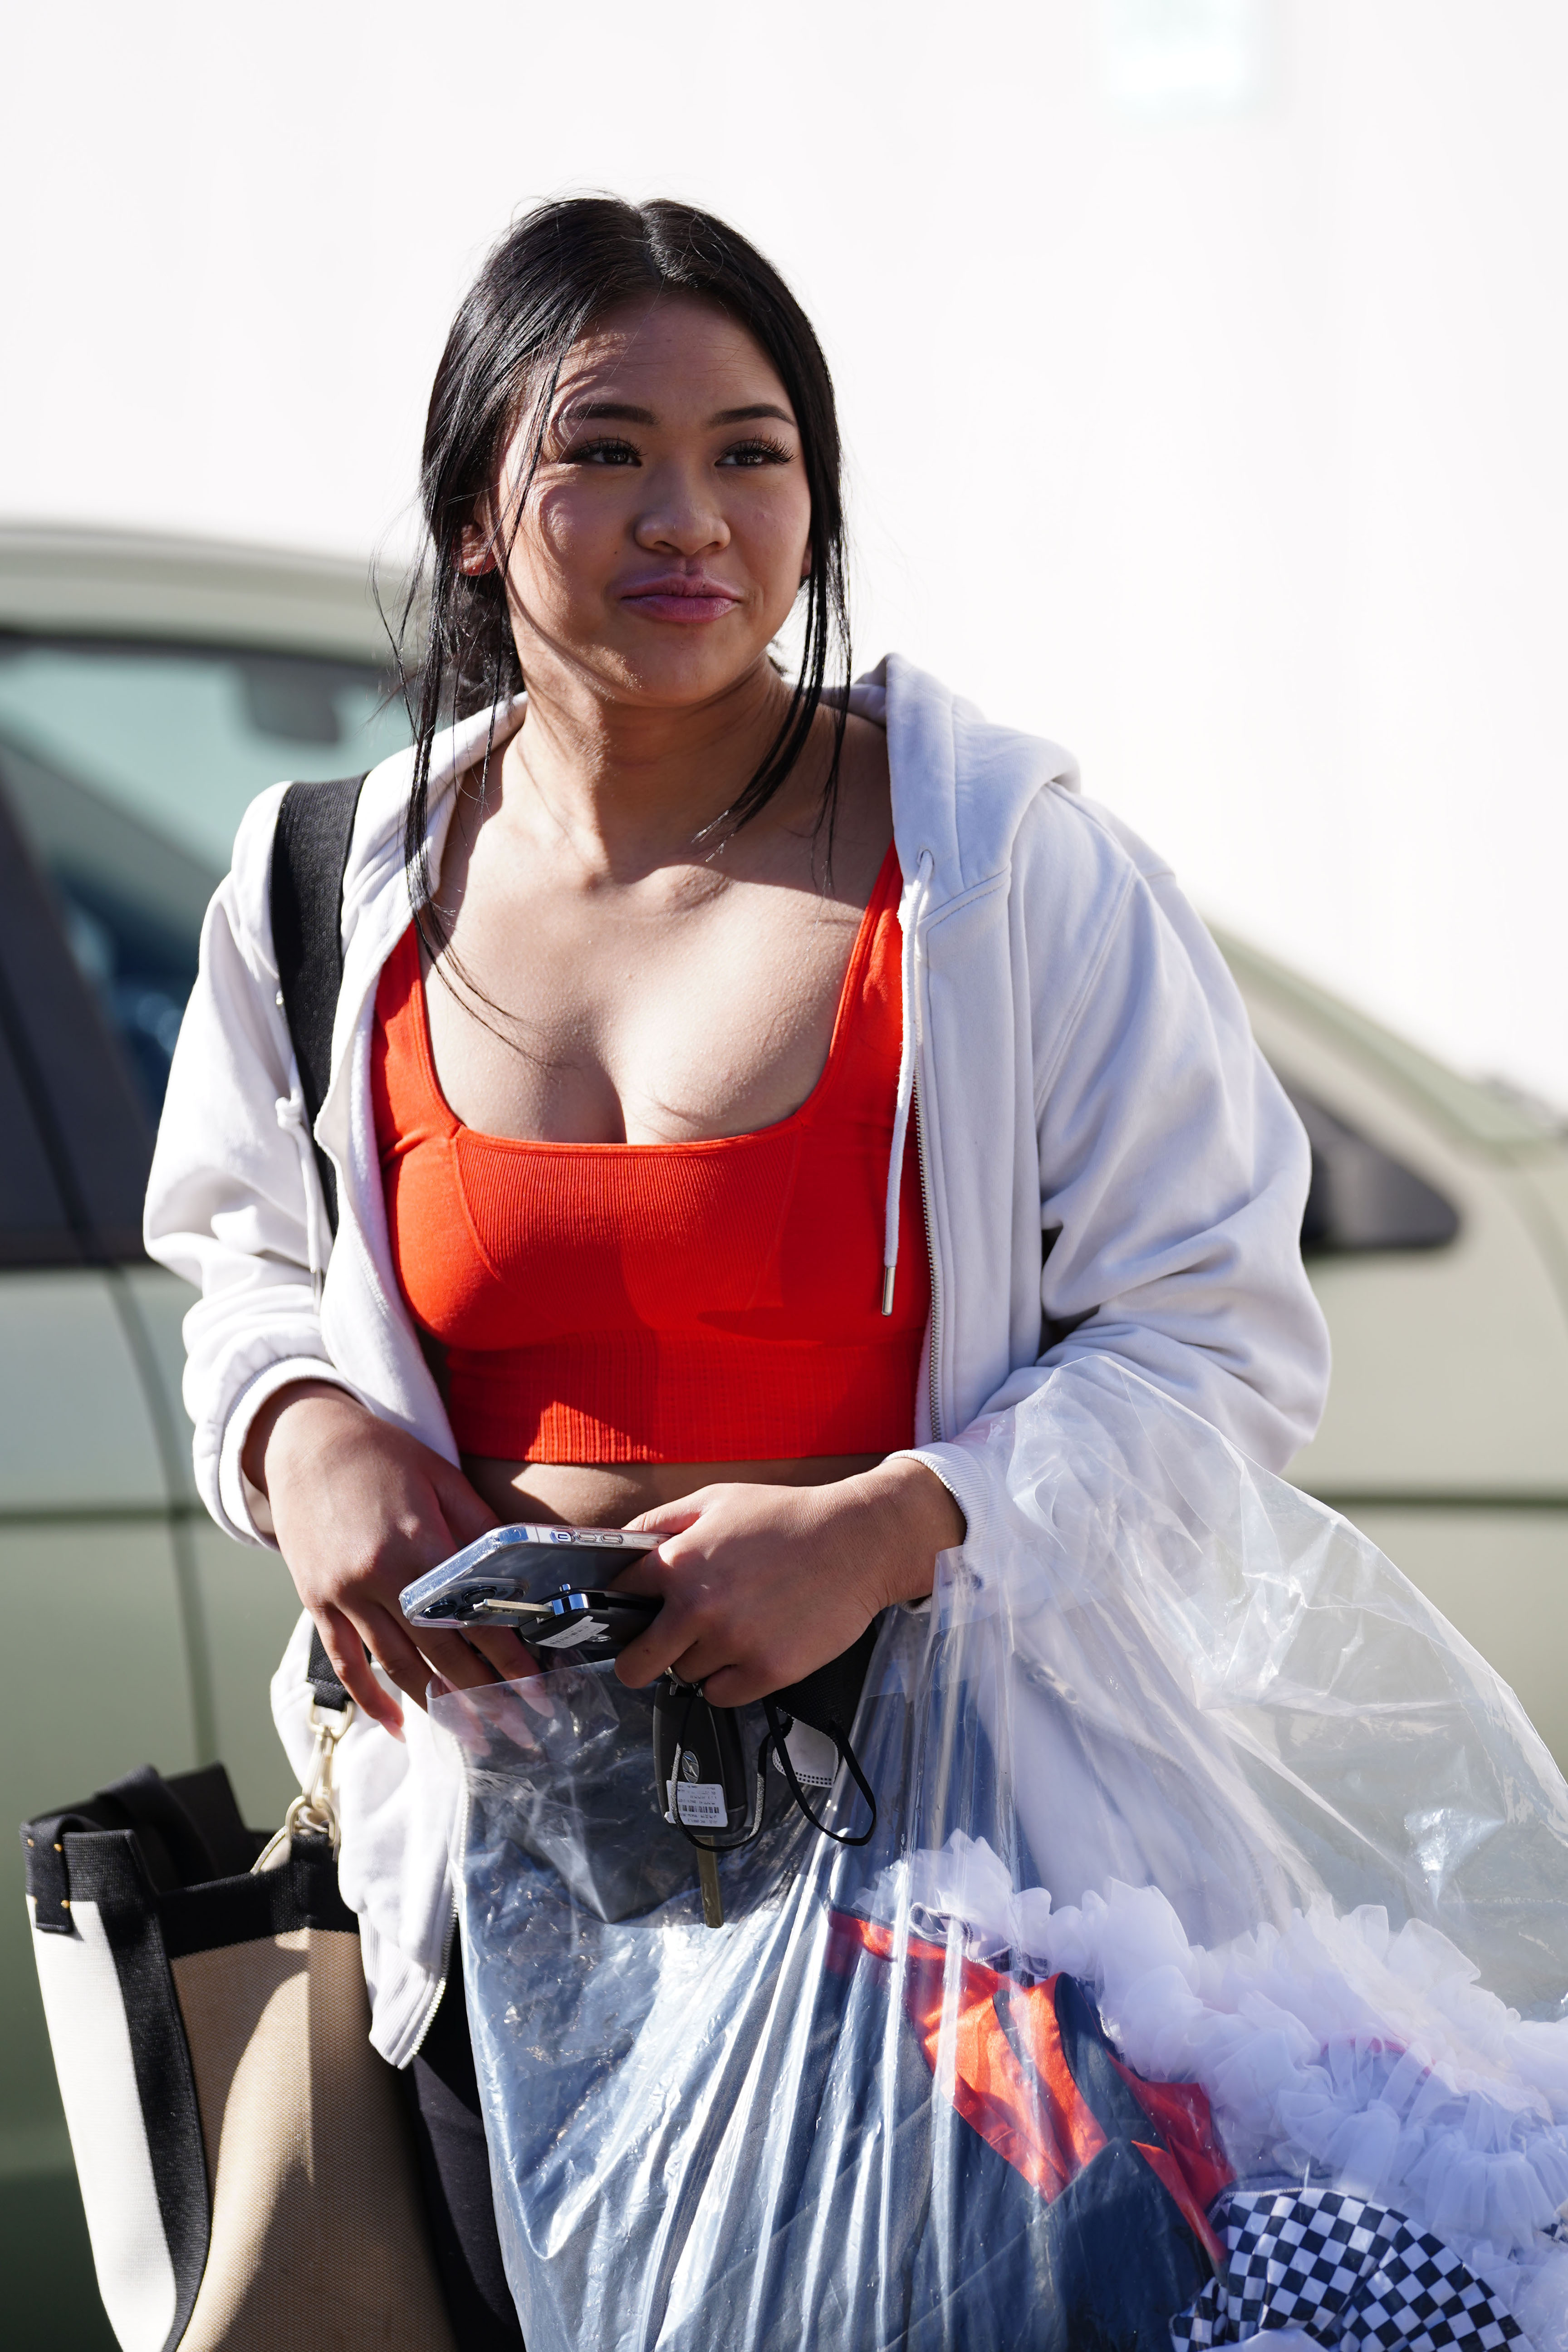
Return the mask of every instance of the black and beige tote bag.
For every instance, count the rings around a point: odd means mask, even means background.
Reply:
[[[372,2050],[357,1925],[338,1890],[330,1779],[331,1747],[352,1709],[317,1709],[318,1759],[312,1783],[271,1845],[243,1824],[222,1766],[166,1780],[145,1768],[77,1806],[23,1826],[34,1950],[102,2299],[122,2352],[454,2352],[434,2271],[405,2105],[394,2071]]]

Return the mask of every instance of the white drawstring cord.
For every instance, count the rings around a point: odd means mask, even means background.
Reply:
[[[322,1213],[319,1175],[314,1164],[314,1146],[301,1091],[297,1087],[289,1097],[276,1098],[276,1115],[280,1128],[294,1134],[300,1155],[306,1220],[307,1254],[314,1299],[319,1306],[322,1291],[326,1254],[320,1228]]]
[[[900,962],[902,1033],[886,1197],[881,1314],[888,1318],[892,1312],[899,1249],[902,1168],[914,1087],[915,1068],[914,1021],[916,934],[924,908],[934,863],[930,851],[921,851],[903,929]]]

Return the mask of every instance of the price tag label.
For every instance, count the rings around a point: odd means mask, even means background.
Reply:
[[[535,1646],[563,1650],[591,1642],[603,1631],[593,1616],[586,1616],[562,1633],[536,1637]]]

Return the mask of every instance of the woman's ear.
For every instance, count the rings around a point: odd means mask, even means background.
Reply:
[[[458,554],[458,569],[467,575],[477,577],[497,567],[491,532],[484,524],[475,521],[462,526]]]

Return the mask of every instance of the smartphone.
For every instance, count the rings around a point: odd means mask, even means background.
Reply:
[[[574,1527],[523,1525],[493,1530],[405,1587],[399,1603],[409,1623],[460,1631],[489,1624],[511,1628],[545,1661],[557,1664],[592,1664],[614,1656],[648,1625],[661,1605],[657,1597],[607,1591],[604,1580],[658,1546],[658,1535]]]

